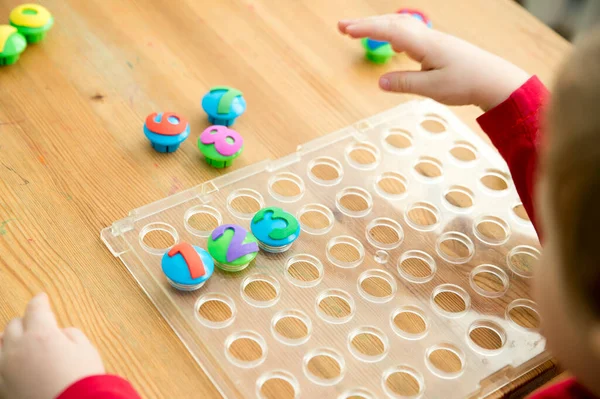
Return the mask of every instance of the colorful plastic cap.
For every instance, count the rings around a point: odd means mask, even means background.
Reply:
[[[388,61],[395,53],[391,46],[388,42],[375,40],[368,38],[363,38],[361,41],[366,53],[366,58],[372,62],[382,64]]]
[[[188,121],[181,115],[171,112],[153,113],[146,118],[144,126],[144,134],[150,141],[154,149],[160,152],[168,153],[177,150],[181,143],[186,140],[190,133],[190,127]]]
[[[267,245],[273,247],[285,246],[291,244],[299,237],[300,231],[300,225],[295,216],[277,207],[269,207],[261,210],[254,216],[251,222],[251,231],[258,240]]]
[[[232,224],[226,224],[218,227],[212,232],[208,242],[208,250],[211,256],[219,263],[237,265],[247,264],[255,258],[259,250],[256,238],[241,226]]]
[[[50,12],[44,7],[38,4],[23,4],[13,9],[10,14],[9,18],[10,24],[18,29],[19,33],[24,35],[28,42],[33,43],[39,42],[44,38],[47,31],[53,26],[54,20]]]
[[[168,279],[176,285],[187,286],[192,286],[202,284],[211,277],[214,271],[214,262],[208,252],[201,248],[185,242],[181,242],[173,247],[162,257],[162,268],[163,272]]]
[[[218,168],[230,166],[234,160],[242,153],[244,140],[240,134],[233,130],[221,125],[215,125],[205,129],[200,136],[198,142],[198,147],[205,157],[208,164]]]
[[[206,93],[202,100],[202,106],[212,124],[228,126],[232,125],[238,117],[244,113],[246,109],[246,103],[241,90],[226,86],[215,86]]]
[[[0,25],[0,65],[10,65],[15,63],[19,58],[20,54],[24,51],[27,46],[27,42],[23,35],[20,34],[15,27],[8,25]]]

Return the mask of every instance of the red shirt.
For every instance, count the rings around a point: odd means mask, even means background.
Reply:
[[[484,130],[507,163],[517,191],[530,218],[537,230],[536,217],[533,202],[535,176],[538,162],[538,149],[542,135],[540,127],[543,107],[549,95],[548,91],[538,78],[534,76],[518,89],[506,100],[476,119],[480,126]]]
[[[542,137],[541,123],[542,115],[542,110],[549,95],[548,91],[538,78],[534,76],[518,89],[505,101],[481,116],[477,120],[481,127],[487,134],[507,163],[517,190],[525,208],[539,235],[540,233],[536,219],[533,197],[538,161],[538,150]],[[568,379],[532,395],[529,399],[591,399],[595,398],[573,379]]]
[[[59,395],[56,399],[141,399],[129,382],[118,376],[112,375],[98,375],[84,378],[74,383]]]
[[[537,226],[533,204],[534,186],[538,157],[538,149],[542,135],[540,127],[541,112],[548,95],[548,91],[537,77],[532,77],[505,101],[478,118],[478,122],[506,161],[523,204],[537,230]],[[100,375],[85,378],[75,383],[65,390],[57,399],[141,399],[129,382],[117,376]],[[530,399],[595,399],[573,379],[568,379],[533,395]]]

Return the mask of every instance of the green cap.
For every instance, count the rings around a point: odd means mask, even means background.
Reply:
[[[251,262],[258,255],[258,240],[249,232],[240,226],[236,225],[223,225],[215,229],[208,240],[207,247],[208,251],[215,261],[221,264],[232,266],[242,266]]]
[[[221,162],[226,163],[230,163],[235,159],[240,156],[243,150],[243,145],[237,152],[230,156],[225,156],[218,152],[213,144],[206,144],[202,143],[200,139],[198,139],[198,147],[201,152],[207,160]]]
[[[371,42],[369,38],[362,38],[361,42],[366,52],[366,58],[372,62],[378,64],[382,64],[388,61],[395,53],[390,43],[386,43],[373,48],[370,46],[370,42]]]
[[[16,28],[24,36],[28,43],[37,43],[44,39],[47,31],[54,25],[54,19],[49,11],[44,7],[38,4],[23,4],[14,8],[9,15],[10,24]]]
[[[18,57],[24,51],[27,46],[27,42],[23,35],[18,33],[17,29],[9,25],[0,25],[0,57],[7,58],[11,58]]]

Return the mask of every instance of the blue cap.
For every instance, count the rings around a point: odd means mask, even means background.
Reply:
[[[207,251],[199,247],[183,242],[174,246],[171,250],[164,254],[162,261],[162,270],[168,279],[175,283],[180,285],[191,286],[203,283],[211,277],[214,271],[214,261]],[[192,273],[198,274],[194,279]]]
[[[241,91],[236,89],[224,86],[217,86],[219,87],[214,87],[202,98],[202,106],[204,110],[209,116],[220,119],[235,119],[244,113],[246,109],[246,102]]]
[[[147,138],[153,143],[158,144],[164,146],[169,146],[178,145],[187,139],[190,134],[190,128],[189,124],[186,120],[178,119],[173,116],[168,116],[168,122],[174,125],[181,123],[185,123],[185,127],[182,132],[182,133],[174,135],[166,135],[151,131],[145,122],[144,126],[144,133]],[[162,121],[163,113],[159,113],[153,118],[154,122],[161,123]]]
[[[251,222],[251,232],[260,242],[272,247],[279,247],[288,245],[292,243],[299,237],[300,231],[300,225],[295,216],[277,207],[269,207],[261,210],[255,215]]]
[[[381,41],[368,38],[367,41],[367,46],[372,50],[376,50],[376,49],[385,45],[389,43],[385,41]]]

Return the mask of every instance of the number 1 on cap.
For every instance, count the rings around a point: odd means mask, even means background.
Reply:
[[[196,279],[205,275],[206,271],[203,263],[201,258],[191,244],[185,243],[181,243],[176,245],[168,252],[168,256],[172,257],[178,254],[182,256],[188,268],[190,275],[192,279]]]

